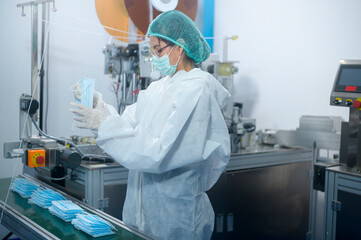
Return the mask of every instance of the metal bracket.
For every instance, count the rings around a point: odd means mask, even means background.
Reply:
[[[342,203],[335,200],[332,200],[331,205],[331,209],[335,211],[339,211],[337,212],[341,211],[341,209]]]
[[[314,176],[314,170],[310,169],[308,173],[308,177],[312,179]]]
[[[227,232],[232,232],[234,229],[234,222],[233,224],[234,220],[234,215],[233,213],[229,213],[228,215],[227,213]]]
[[[223,231],[223,230],[224,214],[217,214],[216,219],[216,224],[215,229],[216,227],[216,233],[222,233]]]
[[[23,154],[20,149],[18,153],[12,150],[19,149],[21,144],[18,140],[18,142],[10,142],[4,143],[3,148],[4,149],[3,154],[4,152],[4,158],[17,158],[22,157]]]
[[[48,3],[52,2],[55,3],[55,0],[37,0],[33,1],[30,1],[25,3],[19,4],[17,4],[17,7],[22,7],[32,5],[39,5],[44,3]]]
[[[109,207],[109,198],[105,198],[103,199],[99,199],[99,209],[103,209]]]

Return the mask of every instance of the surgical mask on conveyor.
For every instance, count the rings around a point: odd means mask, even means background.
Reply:
[[[43,208],[48,208],[52,206],[52,202],[54,201],[65,200],[65,198],[60,194],[50,189],[42,189],[37,191],[32,194],[30,200],[29,198],[29,203],[35,204]]]
[[[88,214],[77,214],[77,215],[76,219],[72,220],[72,225],[73,223],[74,227],[85,232],[93,237],[100,237],[113,234],[115,233],[111,230],[116,230],[116,228],[111,224],[107,221],[101,218],[96,215]]]
[[[40,188],[40,186],[29,180],[21,178],[17,178],[13,179],[10,189],[18,193],[23,197],[25,198],[29,198],[32,194]]]
[[[62,200],[58,201],[53,201],[52,204],[54,204],[50,207],[49,208],[50,213],[58,217],[67,222],[69,222],[75,218],[76,218],[76,215],[80,213],[83,213],[83,209],[71,201],[69,200]]]

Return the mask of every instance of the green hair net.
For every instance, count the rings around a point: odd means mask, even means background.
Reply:
[[[192,58],[196,64],[205,61],[209,57],[210,53],[210,48],[208,44],[192,20],[187,16],[181,12],[176,10],[170,10],[172,11],[167,11],[161,14],[154,20],[153,20],[148,29],[148,35],[162,38],[167,40],[183,48],[185,51],[188,57]]]

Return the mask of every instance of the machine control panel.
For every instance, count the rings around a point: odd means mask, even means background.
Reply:
[[[353,107],[361,110],[361,98],[359,98],[361,91],[361,60],[341,60],[339,68],[336,77],[331,95],[330,104],[336,106]]]
[[[27,158],[27,166],[30,167],[34,168],[35,167],[45,167],[45,150],[43,149],[30,149],[26,151]]]
[[[361,125],[361,60],[341,60],[336,76],[330,98],[330,105],[348,107],[349,113],[349,122],[342,122],[341,129],[340,153],[339,164],[345,164],[349,168],[356,168],[359,172],[361,169],[361,131],[359,126]]]

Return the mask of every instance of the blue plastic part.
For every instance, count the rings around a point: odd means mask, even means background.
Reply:
[[[203,15],[203,36],[206,37],[213,37],[214,31],[214,0],[204,0],[203,7],[204,10]],[[213,52],[213,39],[206,39],[206,40],[209,45],[211,49],[211,52]]]

